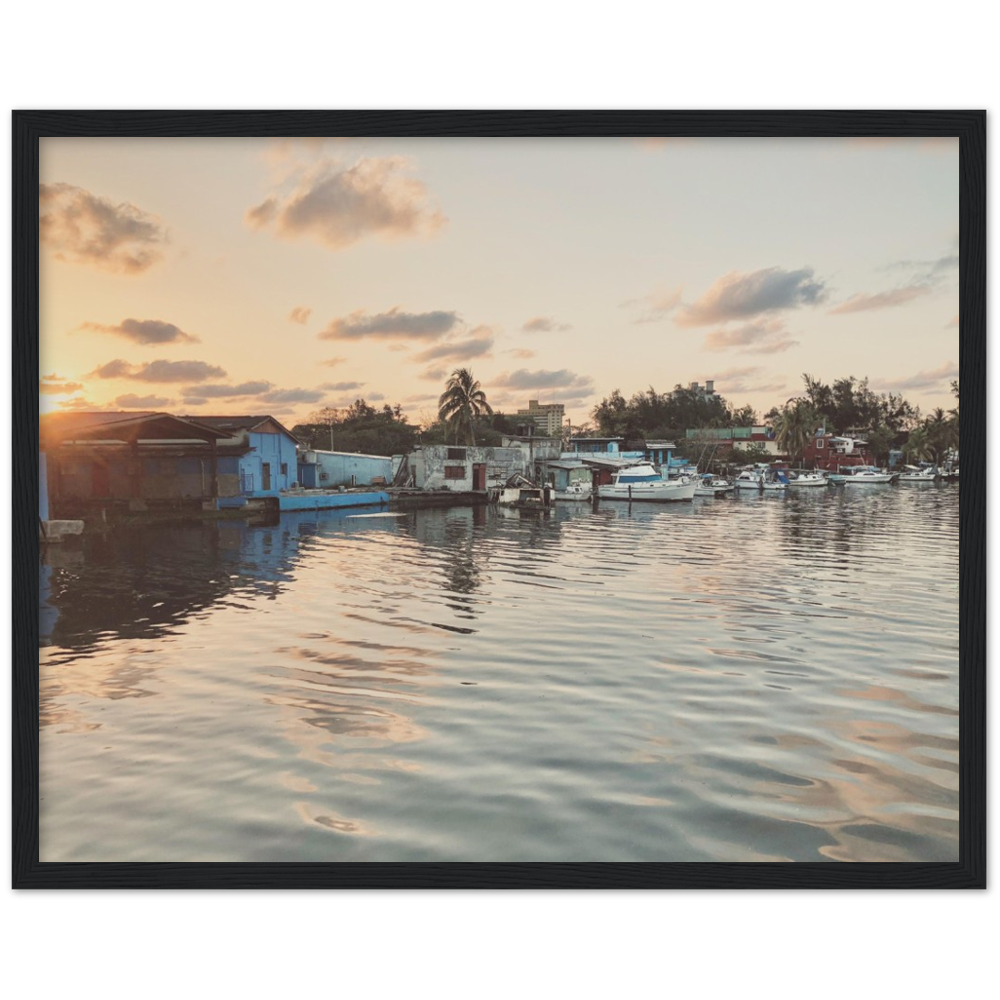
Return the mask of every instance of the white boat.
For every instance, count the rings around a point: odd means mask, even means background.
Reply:
[[[847,475],[844,481],[844,485],[863,485],[886,484],[891,483],[895,476],[893,473],[888,473],[874,467],[857,467],[851,473]]]
[[[592,499],[593,494],[592,485],[589,483],[580,482],[571,484],[564,490],[557,490],[554,494],[554,499],[558,501],[588,501]]]
[[[922,468],[911,466],[905,466],[903,471],[898,475],[897,480],[900,483],[922,483],[929,482],[933,483],[938,477],[938,470],[934,467],[926,468]]]
[[[697,482],[687,477],[664,480],[649,462],[644,462],[623,468],[613,476],[613,483],[598,486],[598,497],[603,500],[642,501],[662,502],[693,499]]]
[[[694,496],[706,497],[723,495],[733,489],[733,485],[726,480],[717,478],[710,474],[704,474],[697,483]]]
[[[755,468],[742,470],[733,483],[734,487],[739,490],[748,489],[760,491],[779,492],[787,491],[788,483],[782,476],[776,477],[768,468]]]
[[[740,472],[733,482],[734,488],[738,490],[749,489],[760,491],[763,478],[763,474],[757,470],[748,469]]]
[[[800,472],[788,483],[792,487],[825,487],[828,485],[826,477],[818,472]]]

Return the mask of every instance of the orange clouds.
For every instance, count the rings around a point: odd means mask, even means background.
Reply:
[[[432,235],[441,229],[447,220],[432,204],[428,190],[422,182],[408,175],[409,161],[402,157],[362,158],[352,166],[344,166],[334,159],[324,159],[314,166],[293,172],[290,190],[280,189],[246,211],[245,222],[252,229],[270,229],[285,239],[310,238],[333,250],[341,250],[369,236],[391,239]]]
[[[39,193],[40,214],[39,229],[41,243],[51,248],[57,260],[72,263],[80,263],[123,274],[140,274],[162,257],[159,247],[167,240],[167,233],[159,219],[128,203],[115,204],[110,200],[66,183],[40,184]]]

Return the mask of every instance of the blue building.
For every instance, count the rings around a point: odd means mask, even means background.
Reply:
[[[333,489],[366,485],[384,486],[392,481],[393,462],[391,457],[310,449],[298,453],[298,484],[307,489]]]
[[[239,494],[246,497],[277,496],[280,491],[288,489],[298,482],[297,451],[298,439],[272,416],[200,416],[189,418],[228,436],[217,443],[219,475],[234,474],[239,477]]]

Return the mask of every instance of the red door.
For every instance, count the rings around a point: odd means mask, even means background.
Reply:
[[[481,491],[485,491],[486,487],[486,464],[473,463],[473,490]]]

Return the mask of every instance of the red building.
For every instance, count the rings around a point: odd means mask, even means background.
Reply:
[[[839,467],[873,465],[872,457],[868,449],[868,442],[859,439],[837,436],[830,433],[818,431],[810,443],[801,454],[804,467],[836,472]]]

